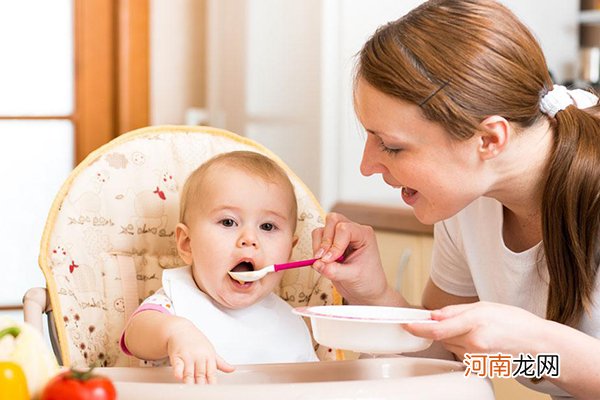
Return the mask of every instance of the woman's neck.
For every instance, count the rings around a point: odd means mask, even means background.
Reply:
[[[523,251],[533,246],[542,240],[541,217],[541,204],[547,165],[553,146],[553,135],[547,122],[544,121],[520,133],[513,133],[508,147],[500,154],[493,167],[495,175],[495,183],[486,196],[495,198],[504,205],[504,218],[503,233],[506,245],[513,251]]]

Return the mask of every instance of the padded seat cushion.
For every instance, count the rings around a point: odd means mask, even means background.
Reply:
[[[204,161],[219,153],[237,150],[248,150],[263,153],[276,161],[287,171],[294,186],[299,206],[297,235],[300,239],[293,253],[293,259],[311,258],[311,230],[323,224],[323,211],[312,194],[295,174],[275,155],[259,144],[226,131],[205,127],[160,126],[142,129],[120,136],[87,157],[71,174],[57,196],[50,212],[42,240],[39,261],[45,275],[56,322],[63,363],[69,365],[132,366],[132,359],[120,352],[118,343],[120,334],[128,317],[141,301],[159,288],[163,269],[184,265],[176,250],[174,228],[178,221],[179,205],[179,192],[188,175]],[[339,304],[340,300],[331,283],[309,267],[285,272],[278,294],[293,306]],[[319,347],[317,354],[322,359],[334,359],[337,352]]]

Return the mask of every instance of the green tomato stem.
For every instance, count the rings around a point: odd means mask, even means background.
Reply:
[[[93,371],[95,367],[90,367],[89,369],[85,370],[81,370],[72,368],[70,369],[70,373],[71,377],[77,380],[81,381],[85,381],[94,377],[93,373],[91,372]]]

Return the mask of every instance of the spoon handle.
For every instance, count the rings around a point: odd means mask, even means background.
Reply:
[[[277,271],[308,266],[312,265],[314,262],[318,260],[319,259],[307,259],[309,260],[304,260],[298,261],[279,264],[275,264],[274,266],[274,270]],[[342,262],[344,261],[344,257],[343,255],[336,259],[337,262]]]

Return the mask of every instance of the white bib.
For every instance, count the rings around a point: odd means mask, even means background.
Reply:
[[[165,293],[171,300],[175,315],[189,319],[210,340],[218,355],[231,364],[255,364],[317,361],[308,329],[301,317],[293,314],[291,306],[272,292],[262,301],[242,309],[228,309],[216,303],[198,288],[192,276],[191,267],[187,266],[163,271],[162,282]]]

